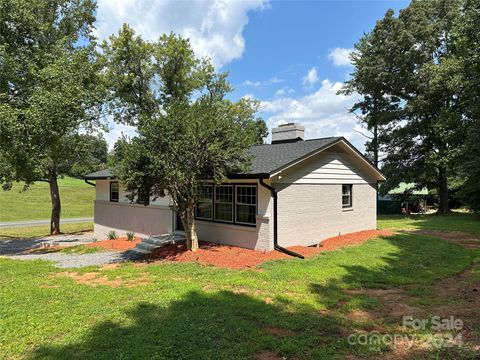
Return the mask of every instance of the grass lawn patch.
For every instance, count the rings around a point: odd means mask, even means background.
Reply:
[[[412,215],[408,216],[402,215],[379,215],[377,223],[379,229],[398,230],[422,230],[424,229],[446,231],[460,231],[475,234],[480,234],[480,214],[453,213],[448,215],[438,215],[434,214],[422,215]]]
[[[282,358],[342,359],[348,356],[378,356],[391,349],[387,346],[350,345],[348,339],[349,334],[375,330],[392,333],[400,324],[399,319],[382,316],[389,305],[380,294],[398,291],[402,288],[417,288],[407,295],[428,298],[439,291],[421,291],[417,289],[433,286],[440,280],[463,272],[478,260],[478,252],[444,240],[407,233],[370,240],[362,244],[324,253],[303,260],[292,258],[267,262],[258,269],[231,270],[191,263],[165,263],[149,264],[125,263],[118,266],[91,267],[65,272],[44,261],[17,261],[1,258],[0,296],[2,303],[0,310],[0,357],[15,359],[137,359],[158,358],[206,359],[217,358],[229,359]],[[426,349],[423,358],[432,355],[445,358],[434,349]],[[424,306],[427,313],[430,307],[417,302],[416,307]],[[466,355],[472,353],[465,346]]]
[[[0,242],[4,238],[17,238],[21,239],[25,238],[42,237],[50,235],[50,225],[43,225],[41,226],[26,227],[10,228],[0,228]],[[86,222],[84,223],[66,224],[62,224],[61,229],[62,233],[66,234],[93,231],[93,222]]]
[[[4,222],[28,220],[40,220],[49,219],[51,215],[51,200],[49,190],[49,184],[41,182],[37,182],[26,191],[22,193],[23,183],[16,183],[10,191],[0,191],[0,222]],[[95,188],[80,179],[66,177],[58,180],[60,196],[62,205],[61,214],[61,218],[70,218],[93,217],[93,203],[95,196]]]

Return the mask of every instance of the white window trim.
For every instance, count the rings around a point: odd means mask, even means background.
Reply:
[[[341,195],[341,199],[342,209],[351,209],[353,206],[353,185],[351,184],[342,184]],[[343,193],[343,188],[344,186],[348,186],[349,190],[348,197],[349,195],[349,204],[344,206],[343,201],[344,196],[347,196],[348,195]]]

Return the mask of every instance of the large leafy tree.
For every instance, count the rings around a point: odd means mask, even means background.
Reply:
[[[80,129],[89,130],[98,123],[102,100],[100,65],[96,60],[95,43],[90,34],[93,26],[95,4],[89,0],[30,1],[14,0],[2,0],[0,4],[0,148],[0,182],[7,191],[14,181],[23,181],[26,188],[34,182],[43,181],[49,184],[52,203],[51,234],[59,233],[61,205],[57,179],[62,170],[74,162],[76,155],[74,151],[79,138],[74,137]]]
[[[201,184],[207,179],[220,183],[230,172],[246,169],[249,163],[248,148],[254,143],[261,141],[266,129],[262,120],[255,118],[257,103],[243,99],[234,103],[225,97],[231,89],[226,80],[226,74],[216,72],[208,59],[196,59],[188,40],[172,34],[163,36],[156,42],[146,42],[136,35],[132,29],[125,25],[117,35],[110,38],[110,43],[104,43],[104,51],[108,61],[107,76],[111,85],[110,107],[116,120],[136,126],[138,135],[132,141],[120,144],[118,149],[124,159],[115,168],[126,189],[131,202],[142,198],[163,196],[167,193],[172,198],[174,209],[179,215],[186,232],[188,249],[196,250],[198,246],[194,217],[195,202],[200,194]]]
[[[72,149],[71,163],[66,163],[66,168],[61,172],[71,176],[81,178],[86,174],[103,169],[107,167],[108,145],[102,134],[93,135],[91,134],[74,134],[71,140]]]
[[[396,186],[402,181],[414,182],[420,187],[426,186],[437,189],[439,196],[439,213],[449,212],[448,199],[448,180],[453,174],[458,153],[464,139],[465,129],[459,91],[462,85],[462,75],[458,65],[458,59],[453,42],[452,32],[454,23],[461,15],[461,1],[444,1],[426,0],[412,2],[408,7],[402,10],[396,19],[389,10],[383,20],[378,22],[371,36],[377,40],[372,42],[373,51],[379,55],[380,65],[368,63],[376,58],[368,55],[357,61],[356,74],[369,74],[365,79],[355,77],[361,83],[354,88],[363,95],[367,95],[366,100],[382,99],[387,101],[379,109],[388,111],[392,117],[387,122],[389,126],[382,148],[386,156],[383,162],[383,167],[388,179],[383,191]],[[376,87],[380,97],[374,96]],[[399,107],[394,112],[389,106]],[[375,70],[376,66],[380,66],[378,75]]]
[[[454,45],[456,50],[459,70],[463,75],[460,89],[460,97],[467,129],[464,144],[456,163],[456,168],[462,182],[459,192],[462,201],[472,209],[480,211],[480,143],[479,139],[480,131],[480,0],[468,0],[464,2],[462,15],[455,20],[453,33]]]
[[[363,128],[370,133],[366,134],[363,130],[359,133],[368,138],[366,145],[367,155],[375,166],[379,165],[383,145],[387,142],[389,132],[399,113],[399,98],[391,95],[388,91],[391,80],[391,51],[393,39],[388,35],[397,29],[398,23],[392,10],[388,10],[383,20],[378,21],[373,31],[365,34],[355,45],[355,49],[350,56],[354,69],[350,79],[339,93],[349,95],[357,92],[363,96],[349,110],[356,115]]]

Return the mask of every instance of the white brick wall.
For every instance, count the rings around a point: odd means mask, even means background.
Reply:
[[[278,244],[284,246],[302,245],[307,246],[317,244],[326,238],[352,232],[376,228],[376,186],[372,184],[353,184],[353,207],[349,209],[342,209],[341,184],[277,184],[273,184],[278,190]]]

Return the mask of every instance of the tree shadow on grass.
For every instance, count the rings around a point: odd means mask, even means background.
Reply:
[[[186,293],[180,300],[169,302],[166,307],[145,303],[138,303],[125,313],[125,318],[122,322],[104,321],[94,326],[80,339],[73,343],[45,345],[37,348],[30,355],[30,359],[230,359],[256,358],[260,355],[270,359],[286,357],[329,359],[334,358],[344,358],[349,352],[362,356],[388,350],[383,347],[370,349],[359,344],[349,346],[348,337],[353,331],[365,329],[362,324],[345,316],[345,312],[334,310],[344,306],[348,309],[376,307],[370,296],[346,294],[344,290],[350,288],[374,288],[393,287],[405,284],[424,284],[463,270],[471,260],[469,252],[457,245],[423,236],[419,237],[411,234],[399,234],[386,239],[395,250],[382,258],[384,264],[379,267],[343,264],[346,274],[329,283],[311,282],[310,291],[320,302],[327,305],[327,311],[319,311],[317,307],[294,303],[287,295],[268,300],[230,291],[214,292],[193,291]],[[323,266],[321,257],[304,266]],[[285,276],[281,272],[282,266],[279,262],[279,267],[273,270],[280,278]],[[363,251],[369,251],[368,246],[378,246],[375,241],[364,245]],[[432,353],[426,352],[419,358],[429,357]],[[278,283],[287,290],[288,283]]]
[[[480,214],[470,213],[451,213],[446,215],[432,214],[399,215],[380,215],[378,218],[379,223],[385,222],[383,228],[389,228],[389,224],[394,229],[402,229],[411,228],[421,230],[436,230],[448,232],[453,231],[460,231],[473,234],[480,234]]]
[[[462,306],[462,298],[453,299],[447,295],[441,296],[439,280],[456,275],[470,268],[474,262],[476,253],[461,246],[427,236],[411,234],[399,234],[383,239],[396,249],[381,258],[383,266],[373,267],[369,264],[361,265],[340,265],[347,273],[339,279],[334,279],[326,283],[310,283],[310,291],[317,296],[319,302],[326,303],[325,294],[329,294],[328,299],[337,299],[337,304],[330,305],[331,315],[337,318],[344,316],[352,332],[365,332],[378,331],[389,335],[407,333],[412,329],[402,328],[402,316],[409,316],[422,319],[436,315],[446,317],[439,309],[453,311],[447,315],[458,317],[455,312],[457,308]],[[461,347],[452,347],[418,346],[408,349],[402,348],[409,343],[400,345],[400,353],[388,355],[394,359],[413,358],[424,359],[441,358],[450,359],[474,359],[473,342]],[[387,351],[392,344],[385,344],[366,345],[370,352]],[[468,330],[479,318],[474,316],[462,319],[467,326],[462,330]],[[432,331],[434,338],[442,334]]]
[[[279,354],[286,356],[304,356],[312,350],[322,353],[335,351],[340,333],[339,320],[333,317],[321,315],[313,311],[294,313],[283,311],[281,304],[273,305],[246,295],[229,292],[208,293],[191,291],[183,298],[164,308],[154,304],[140,303],[126,313],[126,320],[122,323],[106,321],[94,326],[84,338],[75,343],[67,345],[52,345],[39,347],[31,354],[30,359],[186,359],[237,359],[254,358],[262,354],[269,354],[273,360]]]

